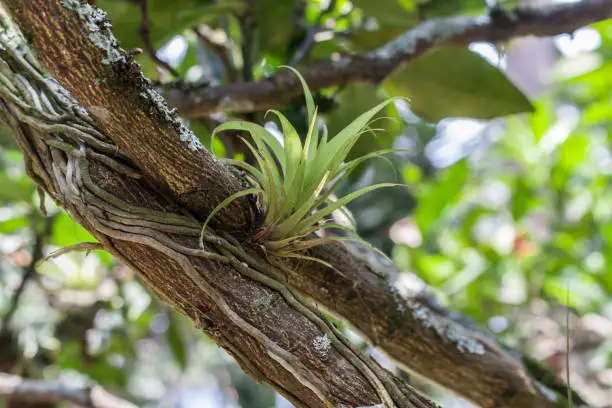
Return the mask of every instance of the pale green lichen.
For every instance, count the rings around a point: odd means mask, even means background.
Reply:
[[[375,56],[387,59],[403,54],[408,55],[414,54],[417,50],[420,44],[439,44],[453,37],[463,34],[468,30],[488,23],[491,20],[489,16],[468,17],[464,16],[452,18],[441,20],[428,20],[417,27],[409,30],[391,42],[375,51],[374,52]]]
[[[118,41],[113,34],[111,30],[112,26],[105,12],[89,4],[81,2],[77,0],[61,0],[61,4],[67,9],[77,14],[80,19],[84,21],[89,32],[88,37],[95,46],[104,52],[105,57],[101,62],[105,64],[123,64],[127,67],[131,61],[124,51],[121,49]],[[205,149],[199,140],[187,126],[178,118],[174,109],[170,109],[165,100],[152,86],[149,81],[140,73],[141,76],[139,80],[143,90],[140,92],[140,96],[146,99],[155,110],[170,123],[174,124],[181,141],[187,143],[189,149],[194,150]]]
[[[10,25],[7,21],[3,19],[0,28],[0,49],[5,47],[9,47],[16,52],[22,56],[27,55],[28,49],[25,40],[21,34]]]
[[[139,95],[151,102],[166,121],[173,123],[176,125],[180,140],[188,144],[188,148],[192,150],[199,150],[204,149],[204,147],[195,135],[176,114],[176,109],[169,108],[166,101],[158,91],[151,87],[148,80],[143,76],[142,78],[145,83],[145,90]]]
[[[274,296],[271,294],[266,294],[266,295],[254,299],[252,303],[263,312],[266,312],[271,309],[273,300],[274,300]]]
[[[327,357],[328,354],[331,348],[331,339],[325,334],[321,336],[316,336],[313,340],[312,344],[314,349],[315,349],[316,353],[322,357]]]
[[[412,315],[415,319],[419,320],[424,328],[433,328],[440,337],[456,345],[457,349],[463,353],[465,352],[478,355],[484,355],[485,351],[484,345],[473,339],[466,337],[463,333],[463,329],[457,324],[449,320],[437,316],[424,306],[418,303],[409,301],[408,305],[412,311]]]
[[[485,355],[485,346],[474,339],[465,336],[463,327],[452,320],[438,315],[430,309],[422,304],[412,300],[407,300],[399,294],[396,287],[388,281],[388,289],[396,301],[397,307],[397,311],[404,314],[409,313],[420,322],[422,327],[434,329],[437,334],[443,339],[452,344],[455,344],[458,350],[463,353],[465,352],[478,355]]]
[[[76,13],[80,19],[84,21],[89,32],[88,36],[94,45],[104,51],[106,56],[102,61],[105,65],[117,62],[125,62],[126,58],[125,54],[121,48],[118,41],[113,34],[111,30],[112,26],[105,12],[87,3],[82,3],[77,0],[61,0],[61,4],[66,8]]]

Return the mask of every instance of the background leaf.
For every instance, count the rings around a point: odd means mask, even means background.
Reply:
[[[177,363],[181,370],[185,370],[187,363],[186,350],[181,331],[180,323],[181,323],[175,313],[171,312],[168,314],[169,324],[166,334],[167,340],[175,361]]]
[[[391,95],[406,96],[410,98],[411,109],[426,120],[437,121],[447,117],[467,117],[481,119],[489,119],[521,112],[533,112],[533,107],[529,101],[501,72],[482,57],[465,48],[455,47],[441,48],[421,57],[393,73],[384,83],[384,87]]]

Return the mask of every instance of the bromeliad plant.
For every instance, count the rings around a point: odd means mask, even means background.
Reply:
[[[243,169],[248,175],[253,187],[233,194],[215,208],[204,223],[204,228],[215,214],[239,197],[252,194],[259,196],[265,216],[262,224],[254,236],[267,250],[278,256],[308,258],[301,253],[308,249],[332,240],[355,240],[363,242],[352,228],[326,221],[327,217],[335,210],[340,210],[348,203],[364,194],[377,189],[398,185],[390,183],[382,183],[363,188],[338,199],[334,199],[332,193],[357,166],[368,159],[380,157],[395,150],[389,149],[374,152],[347,162],[346,157],[361,135],[372,130],[369,126],[372,120],[392,99],[379,104],[361,115],[332,138],[328,140],[326,131],[320,131],[317,120],[317,111],[311,94],[305,81],[298,71],[286,66],[298,76],[304,90],[309,122],[308,132],[303,143],[294,127],[283,114],[275,110],[270,110],[279,120],[284,138],[284,144],[262,126],[244,121],[229,121],[217,127],[213,133],[213,138],[219,132],[227,130],[244,131],[250,134],[254,144],[243,138],[244,143],[252,153],[257,162],[257,167],[239,160],[223,159],[228,163]],[[354,237],[309,238],[313,233],[326,228],[335,228],[350,231]]]

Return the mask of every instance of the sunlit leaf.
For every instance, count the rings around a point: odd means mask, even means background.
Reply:
[[[77,223],[66,213],[59,213],[54,220],[52,228],[51,243],[59,247],[66,247],[81,242],[95,242],[96,240],[90,233]]]
[[[0,234],[10,234],[27,227],[29,225],[29,221],[28,217],[22,217],[17,217],[8,219],[0,222]]]
[[[34,183],[26,177],[9,177],[5,171],[0,174],[0,192],[0,203],[4,202],[23,201],[29,201],[32,197],[35,190]]]

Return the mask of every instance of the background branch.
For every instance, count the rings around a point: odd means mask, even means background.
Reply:
[[[45,217],[42,230],[36,233],[34,239],[34,243],[31,252],[31,259],[28,265],[23,270],[23,274],[20,283],[14,292],[9,302],[9,308],[2,318],[2,325],[0,329],[0,338],[2,338],[8,333],[11,320],[19,305],[20,299],[28,283],[35,276],[37,263],[43,258],[43,247],[46,240],[50,234],[53,223],[54,217]],[[36,225],[34,225],[32,230],[36,231]]]
[[[0,373],[0,396],[13,401],[19,401],[31,403],[47,403],[52,404],[71,403],[76,404],[82,407],[93,408],[137,408],[135,405],[110,393],[100,386],[79,386],[60,381],[46,381],[30,379],[26,379],[19,376],[4,373]]]
[[[378,83],[400,66],[436,47],[444,45],[466,45],[478,41],[495,42],[508,40],[515,37],[532,35],[541,37],[569,33],[583,26],[612,17],[612,2],[608,0],[584,0],[571,3],[556,3],[545,6],[522,6],[510,10],[496,9],[491,13],[479,16],[463,16],[429,20],[409,30],[391,42],[373,52],[354,56],[346,55],[334,60],[320,61],[304,68],[301,72],[312,91],[352,82],[365,82]],[[232,84],[193,90],[183,87],[172,87],[164,91],[169,103],[178,109],[180,115],[186,118],[196,118],[220,111],[245,112],[261,111],[288,104],[303,93],[296,77],[291,72],[281,71],[270,78],[258,81]]]
[[[149,56],[158,65],[171,74],[176,78],[180,78],[180,75],[177,70],[173,68],[170,64],[157,56],[157,52],[150,38],[150,25],[148,5],[148,0],[140,0],[141,16],[141,23],[139,33]]]
[[[303,41],[297,49],[295,53],[290,62],[291,66],[297,65],[301,60],[305,58],[314,44],[316,34],[320,32],[322,29],[321,25],[325,17],[329,14],[333,12],[336,6],[336,0],[331,0],[326,8],[319,13],[316,20],[312,26],[308,27],[305,37]]]
[[[235,82],[238,78],[238,73],[233,64],[231,57],[231,51],[228,39],[224,42],[219,42],[215,37],[215,33],[207,26],[201,25],[193,28],[194,33],[204,46],[208,47],[219,59],[223,65],[228,82],[231,83]]]

